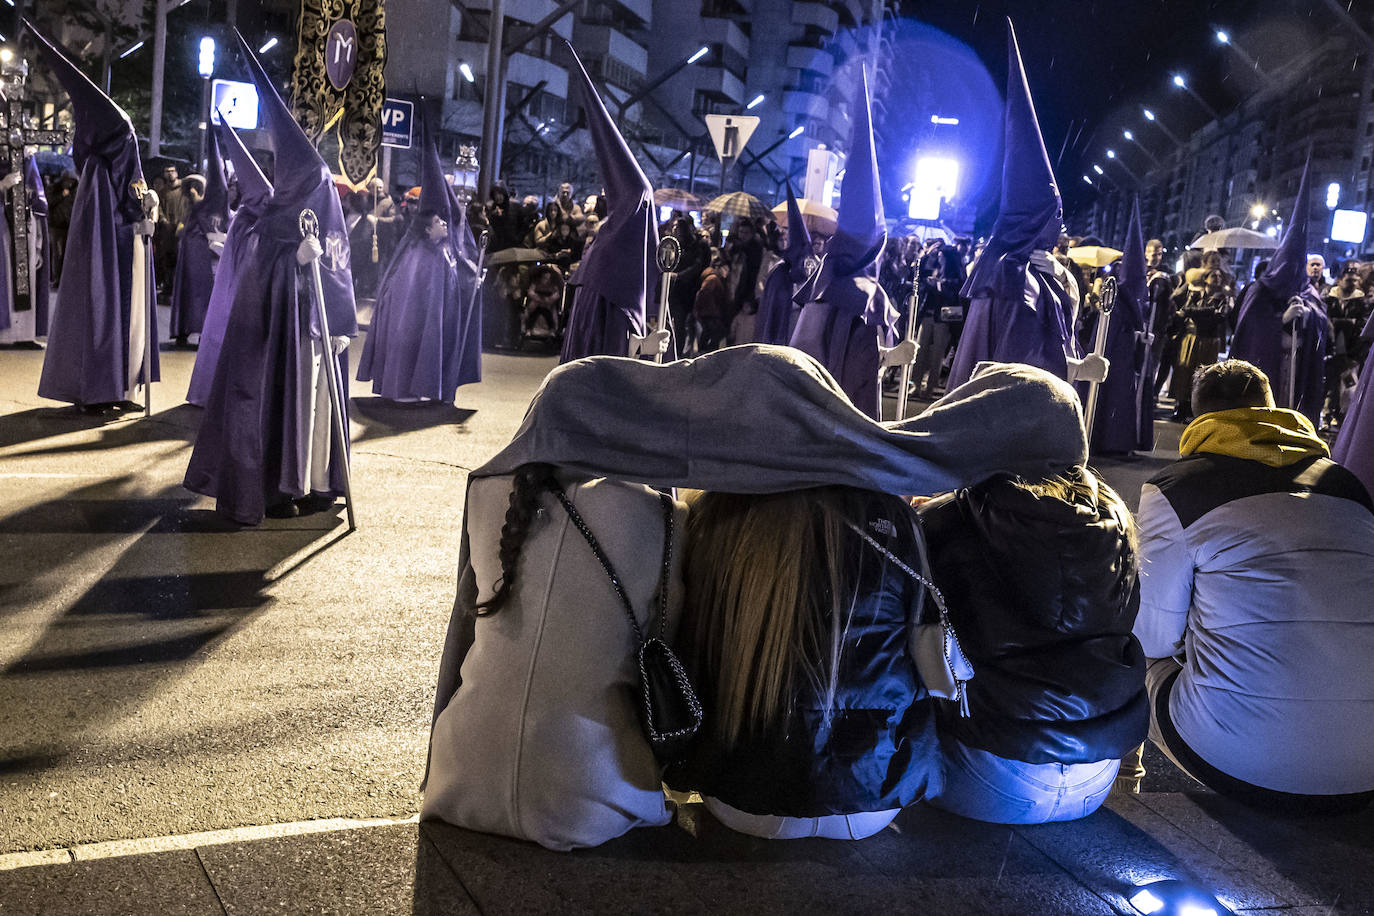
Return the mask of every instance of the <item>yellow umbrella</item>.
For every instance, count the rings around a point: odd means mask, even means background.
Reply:
[[[810,232],[830,236],[835,234],[838,214],[836,210],[807,198],[799,198],[798,203],[805,226]],[[771,210],[777,224],[782,227],[787,227],[788,210],[787,203],[784,201]]]
[[[1068,249],[1068,257],[1079,265],[1094,267],[1101,267],[1109,265],[1122,257],[1123,252],[1106,246],[1081,246]]]

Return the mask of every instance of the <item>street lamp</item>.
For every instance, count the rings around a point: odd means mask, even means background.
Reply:
[[[258,55],[265,54],[276,46],[279,42],[278,38],[274,37],[270,37],[264,44],[259,47],[258,51]]]
[[[467,82],[471,83],[475,83],[475,76],[469,64],[465,61],[460,62],[459,69],[460,73]]]
[[[798,125],[788,136],[788,140],[795,139],[803,134],[805,130],[804,125]]]
[[[1260,67],[1257,60],[1250,55],[1234,41],[1231,35],[1224,30],[1219,29],[1214,33],[1218,43],[1228,47],[1235,53],[1271,87],[1275,85],[1273,78]]]
[[[1221,117],[1198,93],[1189,86],[1185,78],[1180,74],[1174,74],[1172,77],[1172,82],[1174,86],[1185,91],[1206,111],[1212,120],[1219,121]]]
[[[202,119],[200,123],[199,157],[198,162],[203,172],[205,167],[208,138],[208,126],[210,119],[211,91],[211,80],[214,70],[216,46],[213,37],[205,36],[199,40],[198,72],[202,79],[203,89]]]
[[[1104,176],[1104,171],[1100,165],[1094,163],[1092,166],[1093,171],[1100,176]]]
[[[764,102],[766,96],[762,92],[749,101],[749,102],[746,106],[746,110],[751,110]]]
[[[1114,150],[1107,148],[1106,153],[1107,158],[1117,163],[1123,171],[1125,171],[1136,184],[1142,184],[1140,180],[1117,156]]]
[[[688,65],[693,64],[709,53],[709,46],[704,45],[688,58],[686,62]]]

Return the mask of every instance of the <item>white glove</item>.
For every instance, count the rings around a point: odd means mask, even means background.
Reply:
[[[1103,382],[1107,376],[1109,369],[1109,361],[1104,357],[1094,354],[1089,354],[1080,361],[1072,358],[1067,358],[1069,381]]]
[[[1295,303],[1288,306],[1282,317],[1282,323],[1288,324],[1294,321],[1302,315],[1304,311],[1304,306],[1300,304]]]
[[[1148,331],[1140,331],[1135,333],[1137,341],[1143,343],[1147,349],[1151,348],[1155,339],[1155,335]]]
[[[145,189],[141,194],[140,198],[146,220],[157,222],[160,212],[158,196],[156,192],[150,189]]]
[[[651,356],[666,354],[671,334],[667,329],[652,331],[646,337],[630,334],[630,356]]]
[[[351,339],[346,336],[331,336],[330,340],[330,344],[332,352],[336,356],[342,354],[349,345]]]
[[[916,343],[911,340],[904,340],[896,346],[888,349],[880,346],[881,357],[880,368],[897,367],[913,364],[916,354]]]
[[[217,255],[221,255],[227,238],[227,234],[216,232],[207,233],[207,239],[210,250]]]
[[[323,249],[317,237],[307,235],[300,243],[297,248],[296,257],[298,264],[303,267],[308,265],[322,256]]]
[[[22,176],[20,172],[14,171],[0,178],[0,191],[6,191],[14,187],[22,180]]]

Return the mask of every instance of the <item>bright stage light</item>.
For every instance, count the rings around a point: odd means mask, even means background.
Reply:
[[[917,159],[907,215],[914,219],[939,219],[940,207],[943,201],[953,199],[956,193],[960,164],[952,158],[939,156],[924,156]]]

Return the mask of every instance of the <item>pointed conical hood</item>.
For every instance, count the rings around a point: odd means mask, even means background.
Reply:
[[[274,156],[274,172],[272,181],[275,198],[304,206],[304,200],[317,194],[323,184],[337,197],[328,167],[276,91],[253,51],[241,34],[236,33],[259,98],[259,108],[272,141]]]
[[[568,49],[572,55],[575,65],[574,81],[580,86],[582,102],[607,199],[608,223],[619,213],[634,212],[643,197],[652,198],[653,188],[615,124],[590,79],[576,51],[569,44]]]
[[[1042,136],[1013,25],[1008,19],[1009,49],[1001,209],[991,234],[1017,246],[1006,251],[1027,255],[1032,250],[1049,250],[1056,244],[1063,228],[1062,202]]]
[[[202,200],[197,208],[197,214],[204,226],[214,231],[223,232],[228,225],[228,189],[221,152],[217,138],[212,131],[209,137],[205,192]]]
[[[866,72],[861,70],[860,81],[851,109],[851,133],[838,211],[836,233],[827,245],[826,255],[837,272],[851,274],[876,261],[886,238],[886,227],[871,119],[871,101]]]
[[[646,329],[646,297],[660,280],[655,258],[658,236],[652,187],[611,118],[574,50],[568,46],[576,66],[574,79],[581,88],[582,104],[606,194],[607,213],[576,273],[577,291],[562,351],[563,361],[596,354],[624,355],[626,343],[624,328],[641,335]],[[620,313],[611,321],[610,308]]]
[[[785,254],[785,258],[794,274],[801,271],[807,258],[812,255],[812,242],[799,205],[789,181],[787,188],[788,219],[787,224],[788,239]]]
[[[1297,295],[1306,284],[1306,269],[1310,204],[1309,172],[1310,155],[1302,172],[1290,221],[1281,242],[1262,279],[1265,285],[1276,295],[1284,299]]]
[[[1141,321],[1148,319],[1148,311],[1146,307],[1147,285],[1147,275],[1143,236],[1140,218],[1139,200],[1137,196],[1133,204],[1118,275],[1118,281],[1121,292],[1129,298]]]
[[[78,171],[84,167],[85,159],[94,156],[112,160],[130,147],[137,153],[137,140],[129,116],[89,79],[57,45],[26,19],[25,24],[36,39],[41,56],[60,82],[71,101],[75,114],[75,128],[73,142],[73,155]]]
[[[258,213],[271,198],[272,188],[255,159],[235,130],[220,112],[218,123],[213,124],[215,136],[222,152],[233,166],[241,196],[240,207],[251,206]]]
[[[421,130],[421,158],[420,183],[421,187],[420,206],[421,211],[432,211],[438,214],[450,227],[454,225],[453,197],[440,160],[437,133],[431,129],[428,117],[422,111],[420,116]]]

